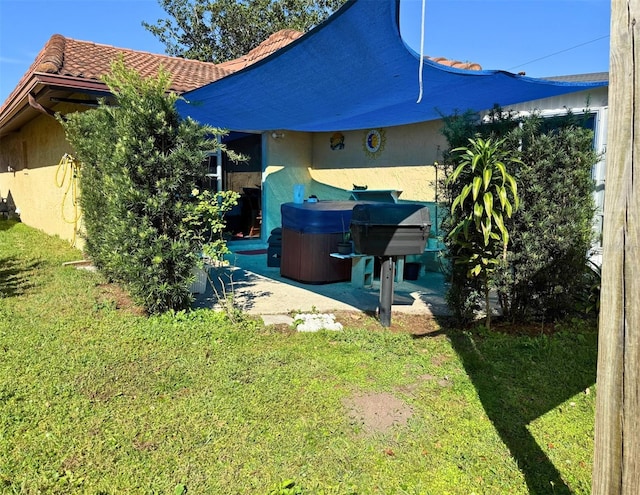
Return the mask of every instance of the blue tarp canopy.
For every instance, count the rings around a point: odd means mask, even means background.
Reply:
[[[482,71],[462,70],[425,60],[423,70],[423,98],[417,103],[419,92],[419,56],[403,42],[399,28],[399,0],[350,0],[327,20],[287,46],[259,62],[231,75],[185,94],[186,102],[179,102],[178,109],[183,118],[189,116],[202,123],[230,130],[253,132],[278,129],[302,131],[341,131],[417,123],[436,119],[458,112],[488,110],[496,104],[503,106],[604,86],[607,82],[577,83],[550,81],[520,76],[504,71]]]

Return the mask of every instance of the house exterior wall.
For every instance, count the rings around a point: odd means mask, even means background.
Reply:
[[[601,87],[548,98],[534,100],[514,105],[505,106],[504,110],[526,111],[543,110],[547,110],[556,109],[560,111],[565,111],[569,109],[576,111],[584,109],[588,107],[592,110],[599,108],[608,106],[608,87]]]
[[[76,245],[81,244],[81,239],[77,238],[74,231],[74,222],[75,210],[72,203],[72,192],[68,189],[71,178],[70,171],[58,166],[65,153],[72,153],[72,148],[66,140],[63,128],[53,117],[41,115],[24,126],[19,132],[3,137],[0,141],[0,196],[5,197],[10,193],[12,199],[19,211],[21,220],[28,225],[71,242],[76,239]]]
[[[313,138],[313,166],[310,174],[314,180],[345,190],[352,190],[354,185],[366,186],[370,189],[392,189],[402,191],[400,200],[417,201],[434,201],[436,176],[433,164],[441,157],[441,153],[447,146],[446,140],[440,132],[442,121],[433,121],[424,123],[378,129],[384,135],[384,148],[375,154],[369,153],[365,147],[365,140],[368,130],[350,131],[344,132],[344,149],[331,149],[330,143],[333,133],[316,133]]]
[[[262,185],[262,237],[266,239],[272,230],[281,225],[280,204],[293,201],[293,184],[308,184],[310,180],[309,170],[312,162],[312,134],[287,131],[281,139],[274,139],[271,133],[262,133],[263,164]]]
[[[281,225],[280,208],[282,203],[293,201],[293,190],[295,183],[304,185],[306,198],[314,194],[321,200],[347,200],[354,185],[366,186],[370,189],[390,189],[402,191],[400,200],[431,202],[435,201],[436,170],[433,165],[441,156],[441,151],[447,147],[446,140],[440,132],[441,122],[436,121],[398,127],[379,129],[384,137],[384,147],[377,154],[368,153],[364,145],[367,130],[342,132],[344,147],[331,149],[331,140],[335,133],[313,133],[285,132],[283,137],[274,139],[271,133],[263,133],[264,166],[263,171],[263,237],[267,239],[272,229]]]
[[[304,184],[306,197],[313,195],[326,200],[348,199],[354,185],[366,186],[370,189],[390,189],[402,191],[400,200],[432,202],[436,200],[436,173],[433,163],[441,159],[441,153],[447,146],[446,140],[440,132],[442,121],[432,121],[417,124],[379,129],[384,137],[384,146],[376,154],[368,153],[364,143],[367,130],[341,132],[345,145],[332,150],[331,141],[335,133],[310,133],[286,131],[282,137],[274,138],[271,132],[262,134],[262,202],[263,206],[262,237],[266,240],[273,228],[280,226],[280,205],[293,200],[294,184]],[[24,223],[82,246],[82,239],[76,235],[73,221],[75,213],[69,186],[69,172],[58,166],[61,158],[72,150],[59,123],[49,116],[40,115],[16,133],[0,139],[0,196],[5,197],[10,193]],[[598,89],[524,103],[504,108],[519,111],[564,111],[568,108],[578,111],[588,106],[592,111],[605,112],[597,130],[596,150],[604,152],[606,144],[606,123],[607,87]],[[604,158],[594,171],[594,178],[602,181],[601,194],[596,200],[599,205],[603,205]]]

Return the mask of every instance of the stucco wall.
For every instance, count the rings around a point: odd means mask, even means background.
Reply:
[[[263,236],[265,240],[273,228],[280,226],[280,204],[293,201],[294,184],[304,184],[306,198],[313,194],[322,200],[344,200],[349,198],[349,191],[355,185],[366,186],[370,189],[392,189],[402,191],[401,200],[430,202],[435,200],[435,189],[436,175],[433,163],[441,158],[441,151],[446,148],[446,141],[440,132],[441,121],[399,127],[379,129],[384,137],[384,147],[378,153],[372,154],[365,149],[364,142],[367,130],[341,132],[344,139],[344,147],[332,149],[331,140],[335,133],[313,133],[287,132],[281,137],[274,139],[271,132],[263,134]]]
[[[57,121],[50,116],[41,115],[26,125],[19,132],[2,138],[0,142],[0,196],[5,197],[10,193],[24,223],[52,235],[56,235],[71,242],[74,238],[74,208],[72,202],[72,192],[68,189],[72,174],[58,166],[65,153],[72,153],[72,148],[66,141],[63,129]],[[81,239],[77,238],[77,246],[81,245]]]
[[[269,237],[270,231],[281,225],[280,214],[280,204],[293,201],[293,185],[301,183],[306,185],[310,183],[309,167],[311,166],[312,154],[312,134],[291,132],[287,131],[282,138],[274,139],[270,133],[262,134],[263,158],[263,180],[262,187],[263,191],[262,234],[265,239]]]
[[[311,175],[314,180],[346,190],[352,189],[354,185],[366,186],[370,189],[393,189],[403,191],[399,199],[414,201],[433,201],[435,197],[435,169],[432,164],[441,158],[441,151],[447,148],[446,140],[440,132],[441,122],[435,121],[426,123],[378,129],[383,136],[383,148],[375,154],[367,152],[365,146],[366,130],[342,132],[344,139],[344,147],[339,149],[331,149],[331,139],[334,133],[318,133],[313,136],[313,166]]]

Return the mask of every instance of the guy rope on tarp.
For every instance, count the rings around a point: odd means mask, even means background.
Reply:
[[[73,235],[71,245],[75,246],[78,224],[81,214],[79,204],[79,189],[78,184],[80,172],[80,165],[72,155],[65,153],[61,159],[58,165],[55,176],[55,180],[57,188],[65,188],[61,205],[61,214],[62,218],[66,223],[73,224]],[[72,217],[67,219],[65,206],[69,200],[71,201]]]
[[[418,75],[419,83],[419,95],[416,103],[420,103],[422,99],[423,93],[423,78],[424,56],[424,42],[425,22],[425,18],[426,0],[422,0],[421,21],[421,33],[420,48],[419,71]]]

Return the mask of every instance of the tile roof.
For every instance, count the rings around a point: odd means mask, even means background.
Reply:
[[[101,77],[109,72],[111,64],[119,55],[123,55],[126,66],[136,70],[144,77],[153,77],[157,75],[158,70],[161,65],[172,74],[173,81],[171,89],[181,93],[195,89],[242,69],[266,57],[304,35],[296,30],[286,29],[275,33],[244,56],[218,64],[156,54],[72,39],[58,34],[53,35],[41,51],[23,79],[34,73],[47,73],[99,81]],[[473,63],[465,63],[440,57],[427,57],[432,61],[459,69],[481,70],[481,65]]]
[[[82,88],[105,92],[109,90],[100,78],[110,71],[112,62],[119,56],[123,55],[126,66],[137,71],[144,77],[155,77],[161,65],[172,75],[172,90],[181,93],[192,90],[224,77],[264,58],[301,36],[299,32],[291,30],[284,30],[274,34],[246,55],[237,59],[220,64],[167,56],[67,38],[59,34],[53,35],[40,52],[33,63],[6,100],[0,107],[0,134],[6,130],[5,126],[26,102],[27,94],[31,98],[33,88],[37,85],[53,84],[60,88]]]
[[[475,70],[482,70],[481,65],[476,63],[470,62],[463,62],[455,60],[451,60],[443,57],[435,57],[427,56],[428,59],[434,62],[454,68],[458,69]]]
[[[144,77],[155,77],[161,65],[171,73],[173,78],[172,89],[178,92],[191,90],[228,75],[231,72],[215,64],[127,49],[67,38],[57,34],[52,36],[38,56],[29,72],[38,72],[89,79],[98,81],[102,76],[110,71],[111,64],[118,56],[122,55],[126,66],[137,71]]]
[[[161,65],[172,75],[172,90],[181,93],[203,86],[249,66],[265,58],[301,37],[304,33],[290,29],[285,29],[275,33],[245,55],[236,59],[217,64],[157,54],[67,38],[59,34],[54,34],[45,45],[18,84],[0,108],[0,129],[4,126],[19,107],[26,95],[31,93],[34,84],[54,84],[59,87],[79,88],[83,86],[94,90],[107,91],[107,87],[101,82],[101,77],[110,71],[112,62],[119,56],[123,55],[126,66],[137,71],[144,77],[155,77]],[[438,63],[461,69],[481,70],[480,64],[464,63],[440,57],[426,57]]]
[[[284,29],[273,34],[263,42],[245,55],[236,59],[219,64],[219,67],[235,72],[244,68],[268,56],[299,38],[303,35],[303,33],[292,29]]]

